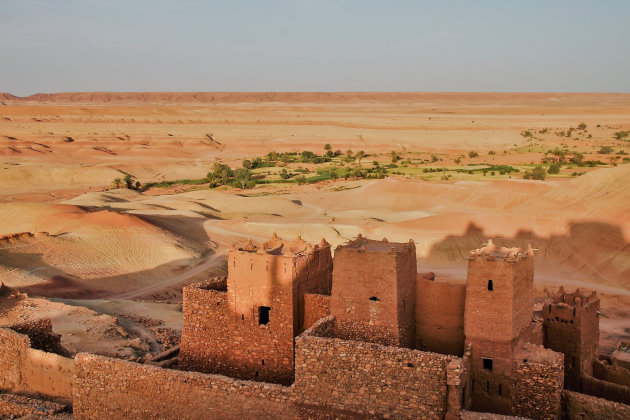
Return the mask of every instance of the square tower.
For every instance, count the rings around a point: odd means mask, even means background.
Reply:
[[[393,243],[386,240],[379,241],[366,239],[359,235],[356,239],[336,248],[334,257],[333,284],[330,307],[332,313],[336,318],[334,335],[341,338],[378,343],[388,345],[414,348],[415,343],[415,295],[417,268],[416,263],[416,252],[413,240],[406,243]]]
[[[259,246],[250,241],[242,247],[235,247],[229,252],[227,286],[223,294],[216,290],[184,290],[184,322],[182,338],[181,357],[186,367],[208,373],[217,373],[238,378],[289,384],[294,380],[294,339],[301,331],[304,315],[304,293],[330,294],[332,275],[332,258],[329,244],[324,241],[314,246],[299,238],[295,241],[284,241],[274,234],[274,238]]]
[[[468,264],[464,318],[464,331],[466,343],[471,345],[472,403],[474,411],[489,411],[506,414],[511,414],[512,370],[515,352],[530,340],[533,311],[533,251],[530,247],[526,253],[517,248],[496,247],[490,240],[486,246],[471,252]]]
[[[543,309],[543,343],[545,347],[564,354],[564,363],[565,385],[568,389],[580,391],[580,378],[583,373],[592,376],[593,372],[593,361],[598,358],[599,348],[599,317],[600,301],[595,291],[588,292],[578,289],[573,293],[566,293],[562,286],[557,293],[552,297],[551,301],[544,304]]]

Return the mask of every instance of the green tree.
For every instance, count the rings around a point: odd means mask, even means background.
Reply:
[[[119,189],[122,187],[123,183],[122,179],[119,177],[117,177],[113,180],[112,184],[113,188],[118,189]]]
[[[242,165],[242,167],[249,170],[250,169],[252,169],[252,162],[249,160],[243,160]]]
[[[562,165],[558,163],[554,163],[550,165],[547,172],[550,174],[558,174],[560,170],[561,166]]]

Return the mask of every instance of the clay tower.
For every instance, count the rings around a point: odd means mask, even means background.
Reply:
[[[512,367],[514,355],[520,347],[530,339],[533,308],[533,251],[530,246],[528,252],[523,252],[519,249],[498,247],[490,241],[483,248],[472,251],[469,257],[464,320],[464,331],[467,345],[471,345],[472,403],[474,411],[489,411],[507,414],[511,413],[512,375]]]
[[[588,293],[579,289],[572,293],[565,293],[563,287],[553,296],[552,300],[543,306],[543,343],[545,347],[564,354],[565,385],[568,389],[579,390],[581,373],[593,376],[593,360],[598,357],[599,327],[599,315],[600,301],[595,292]]]
[[[335,336],[342,338],[379,343],[392,346],[413,347],[415,343],[415,322],[416,258],[415,246],[413,242],[403,243],[369,240],[358,235],[357,239],[336,248],[334,257],[333,286],[331,297],[331,314],[335,316]]]
[[[211,291],[184,289],[184,303],[191,310],[185,310],[182,343],[182,358],[190,368],[208,373],[218,373],[238,378],[289,384],[294,380],[294,338],[300,333],[304,315],[304,293],[330,294],[332,275],[332,258],[329,244],[324,241],[314,246],[298,237],[297,241],[287,241],[279,238],[275,235],[270,241],[259,245],[251,241],[240,247],[235,247],[229,252],[228,263],[227,292],[221,294]],[[198,302],[204,294],[212,297],[204,304]]]

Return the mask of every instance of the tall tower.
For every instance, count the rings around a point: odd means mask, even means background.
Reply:
[[[181,358],[187,367],[207,373],[217,373],[238,378],[289,384],[294,380],[294,338],[300,333],[304,315],[304,293],[330,294],[332,275],[332,259],[329,244],[324,241],[314,246],[299,238],[295,241],[282,240],[275,235],[269,242],[258,245],[250,241],[242,247],[235,247],[229,252],[227,286],[223,291],[191,287],[184,289],[184,321],[181,350]]]
[[[469,257],[464,320],[464,330],[466,343],[471,345],[472,401],[473,411],[489,411],[507,414],[511,414],[512,378],[512,368],[515,352],[530,339],[533,310],[533,251],[530,247],[526,253],[517,248],[496,247],[491,240],[483,248],[472,251]]]
[[[600,301],[595,292],[586,292],[578,289],[573,293],[566,293],[562,287],[543,307],[543,343],[545,347],[564,354],[565,387],[570,389],[579,391],[581,373],[593,376],[593,360],[598,357],[599,331],[599,315]]]
[[[335,336],[342,338],[379,343],[392,346],[411,347],[415,346],[415,300],[417,267],[415,246],[412,240],[407,243],[393,243],[386,240],[378,241],[366,239],[359,235],[356,239],[335,249],[333,276],[333,287],[331,297],[331,314],[335,316]]]

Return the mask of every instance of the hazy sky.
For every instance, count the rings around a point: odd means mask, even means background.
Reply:
[[[23,95],[39,92],[81,91],[611,91],[630,92],[630,0],[496,0],[441,1],[301,0],[288,1],[99,0],[0,0],[0,91]]]

